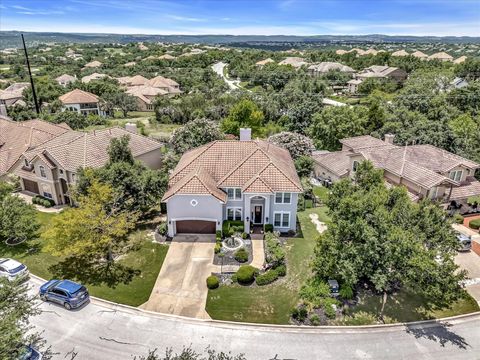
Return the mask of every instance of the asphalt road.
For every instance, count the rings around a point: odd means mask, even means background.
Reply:
[[[241,87],[237,84],[239,84],[239,80],[230,80],[226,78],[223,71],[225,67],[228,64],[221,62],[219,62],[212,65],[212,67],[213,71],[223,78],[224,81],[226,82],[230,89],[234,90],[237,89],[241,89]]]
[[[208,347],[220,351],[230,351],[234,354],[244,353],[247,359],[384,359],[480,359],[480,313],[460,320],[452,320],[448,322],[406,326],[363,328],[345,328],[275,327],[235,324],[184,318],[144,312],[94,300],[79,311],[68,311],[61,307],[50,303],[41,303],[42,314],[32,319],[32,323],[40,330],[44,331],[43,335],[56,354],[55,359],[71,359],[64,354],[76,354],[75,359],[104,360],[115,359],[132,359],[132,355],[141,355],[156,347],[162,354],[167,347],[177,352],[187,345],[202,353]],[[38,288],[38,282],[32,279],[33,289]]]

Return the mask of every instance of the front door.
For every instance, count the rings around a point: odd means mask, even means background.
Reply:
[[[262,206],[258,206],[258,205],[254,207],[254,224],[261,224],[262,222]]]

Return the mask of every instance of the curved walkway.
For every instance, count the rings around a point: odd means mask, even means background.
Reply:
[[[63,359],[66,353],[77,353],[76,360],[85,359],[94,360],[131,359],[133,355],[146,354],[148,350],[158,348],[161,355],[168,346],[179,352],[186,345],[202,353],[207,347],[221,351],[244,354],[249,359],[373,359],[477,359],[480,352],[480,313],[473,314],[439,322],[434,321],[395,325],[360,327],[306,327],[258,325],[194,319],[148,312],[92,298],[92,303],[77,311],[69,311],[50,303],[41,303],[42,314],[32,319],[32,323],[40,330],[44,331],[43,336],[58,355],[54,359]],[[32,280],[36,291],[41,281]]]

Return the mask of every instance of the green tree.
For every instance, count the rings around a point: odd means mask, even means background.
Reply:
[[[138,107],[137,101],[135,97],[129,94],[122,92],[118,92],[114,93],[109,93],[105,94],[103,98],[106,102],[111,103],[111,107],[120,109],[123,113],[123,117],[127,117],[129,111],[137,111]]]
[[[109,164],[120,162],[124,162],[130,164],[134,164],[134,159],[129,146],[130,137],[129,135],[125,135],[118,138],[112,138],[110,142],[109,146],[107,150],[109,157]]]
[[[182,154],[187,151],[194,148],[216,140],[224,139],[224,136],[219,129],[217,124],[207,119],[197,119],[187,123],[182,127],[175,130],[170,138],[169,144],[173,151],[178,154]]]
[[[253,101],[247,99],[243,99],[231,108],[228,117],[220,123],[220,129],[227,134],[239,135],[240,128],[244,127],[252,129],[252,134],[256,136],[260,135],[264,117],[263,113]]]
[[[449,306],[463,294],[458,282],[465,278],[465,272],[458,272],[454,260],[458,244],[452,229],[443,212],[437,205],[427,201],[417,204],[411,202],[405,189],[401,187],[386,188],[383,181],[382,171],[374,169],[370,162],[362,162],[357,169],[354,182],[345,179],[335,184],[327,201],[332,220],[327,231],[317,241],[315,251],[314,270],[318,279],[338,278],[346,286],[354,288],[364,281],[382,296],[382,305],[378,315],[382,320],[385,303],[391,293],[403,288],[407,288],[423,296],[432,308],[441,308]]]
[[[312,172],[314,167],[314,163],[313,159],[309,156],[300,156],[300,157],[296,159],[294,163],[295,165],[296,170],[299,177],[309,177]]]
[[[0,239],[12,241],[13,243],[34,238],[39,228],[34,207],[28,204],[22,199],[9,193],[9,189],[8,185],[3,185],[0,181]]]
[[[306,136],[297,133],[285,131],[271,136],[268,139],[269,142],[284,148],[289,151],[293,159],[296,159],[303,156],[307,156],[311,155],[314,148],[312,140]]]

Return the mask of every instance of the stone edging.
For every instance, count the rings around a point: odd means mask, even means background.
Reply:
[[[227,328],[248,327],[253,329],[274,330],[280,330],[296,332],[316,333],[327,332],[345,332],[357,330],[361,330],[372,331],[376,330],[383,331],[390,329],[395,330],[402,327],[412,328],[417,327],[435,327],[443,323],[462,322],[466,322],[471,320],[480,319],[480,311],[472,313],[459,315],[445,318],[402,323],[373,325],[351,326],[314,326],[280,325],[271,324],[253,323],[238,322],[219,320],[192,318],[178,315],[159,313],[127,305],[121,304],[91,296],[90,298],[93,303],[97,305],[116,310],[121,310],[126,313],[148,316],[152,316],[195,324],[214,325]],[[31,277],[37,281],[46,282],[43,278],[30,274]]]

